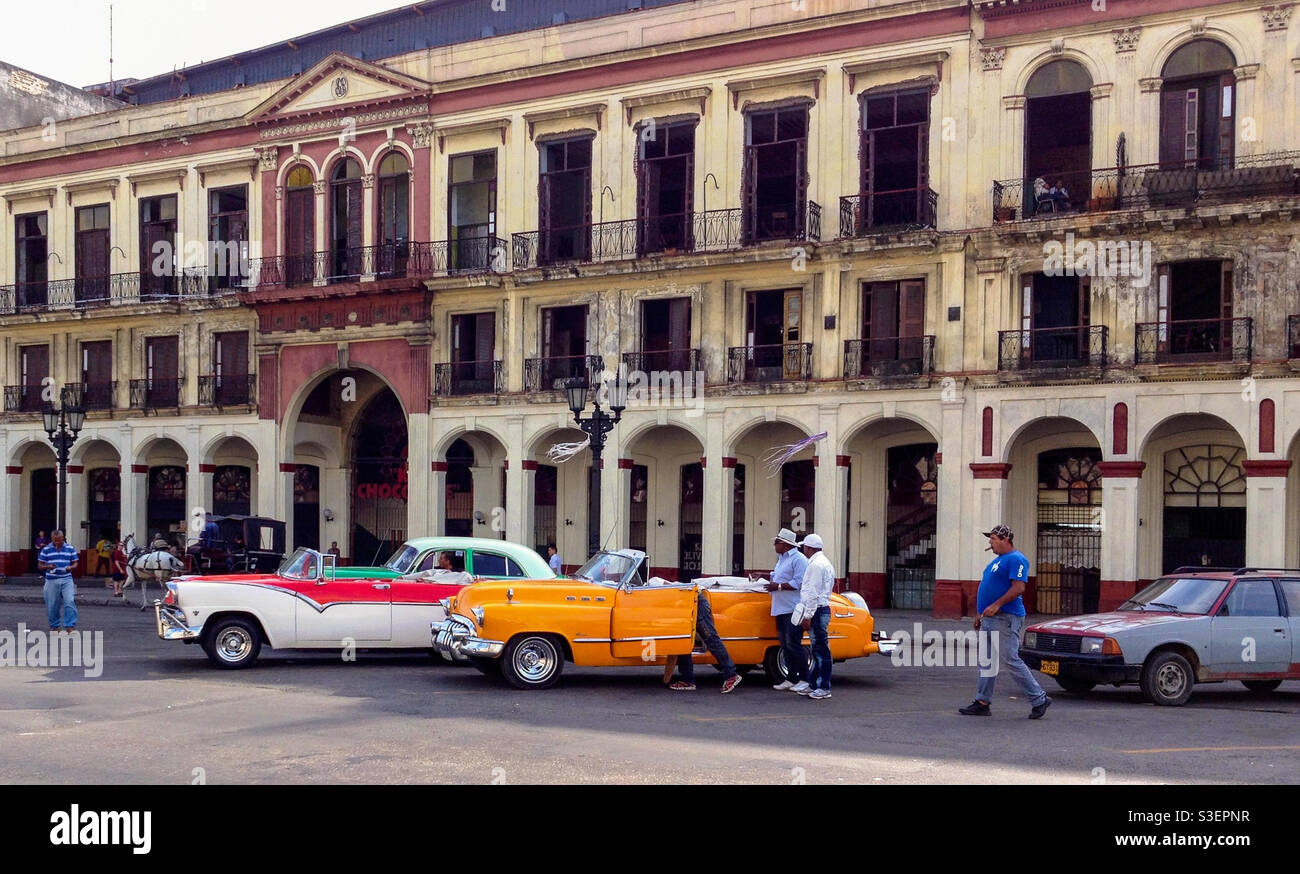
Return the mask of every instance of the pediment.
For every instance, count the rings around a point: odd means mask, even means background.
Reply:
[[[248,119],[251,123],[310,115],[317,115],[348,111],[354,108],[398,102],[428,96],[430,83],[384,67],[334,52],[288,83],[249,114]]]

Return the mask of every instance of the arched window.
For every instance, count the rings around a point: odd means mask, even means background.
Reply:
[[[329,278],[356,277],[362,273],[363,217],[361,166],[355,159],[348,157],[337,163],[331,174],[330,243]]]
[[[378,228],[377,241],[380,245],[375,272],[381,275],[400,275],[404,273],[408,255],[410,211],[409,202],[410,166],[404,154],[394,151],[387,154],[380,163],[378,185]]]
[[[1216,41],[1203,39],[1190,42],[1173,53],[1164,66],[1161,102],[1160,162],[1177,166],[1195,166],[1201,169],[1232,169],[1234,153],[1235,58],[1225,46]]]
[[[307,165],[299,164],[290,171],[286,180],[284,271],[286,284],[292,285],[312,282],[315,278],[314,259],[315,244],[314,235],[314,207],[315,201],[313,173]]]
[[[1082,209],[1091,195],[1091,165],[1092,145],[1091,122],[1091,76],[1080,63],[1070,60],[1056,60],[1046,64],[1033,73],[1026,86],[1026,98],[1024,176],[1025,216]]]

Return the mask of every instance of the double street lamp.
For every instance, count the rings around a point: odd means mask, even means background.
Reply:
[[[52,403],[47,403],[43,411],[43,424],[57,457],[59,478],[58,483],[57,526],[66,535],[67,473],[70,451],[84,425],[85,409],[81,404],[69,403],[69,388],[65,386],[60,390],[60,405],[57,409]]]
[[[627,383],[621,369],[613,379],[605,383],[609,412],[602,410],[600,392],[593,399],[593,412],[589,418],[583,419],[581,415],[585,408],[590,381],[585,378],[572,378],[567,381],[566,390],[569,407],[579,428],[589,436],[592,455],[590,475],[588,522],[589,526],[589,541],[588,558],[600,549],[601,479],[601,458],[607,435],[620,420],[627,401]]]

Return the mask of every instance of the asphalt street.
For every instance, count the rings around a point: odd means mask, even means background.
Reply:
[[[1005,678],[1000,682],[991,718],[962,717],[955,711],[974,694],[975,668],[902,667],[878,656],[835,665],[833,699],[819,702],[771,689],[761,672],[751,673],[732,695],[719,695],[721,675],[703,666],[696,693],[665,690],[657,668],[589,669],[567,665],[558,687],[528,693],[493,683],[471,668],[445,665],[425,654],[360,653],[352,663],[335,654],[264,653],[257,667],[235,673],[212,668],[199,648],[157,639],[151,611],[92,605],[83,606],[80,628],[104,632],[103,674],[90,679],[82,668],[0,667],[0,781],[12,783],[318,783],[322,782],[899,784],[904,783],[1295,783],[1300,771],[1300,683],[1288,682],[1270,697],[1254,697],[1237,682],[1200,687],[1182,709],[1144,704],[1136,688],[1104,688],[1083,696],[1066,694],[1041,677],[1055,702],[1044,720],[1028,721],[1028,706]],[[0,602],[0,630],[44,629],[44,610],[37,603]],[[880,612],[878,628],[911,628],[914,617]],[[966,624],[926,620],[926,628],[957,629]]]

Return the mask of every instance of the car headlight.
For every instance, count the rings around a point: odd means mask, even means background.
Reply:
[[[1081,647],[1081,652],[1085,654],[1096,654],[1103,652],[1104,638],[1096,637],[1084,637]]]
[[[484,620],[485,612],[483,606],[476,606],[470,609],[477,623],[480,627],[484,625]]]
[[[1026,632],[1023,637],[1023,641],[1022,646],[1032,649],[1037,647],[1037,636],[1036,632]]]

